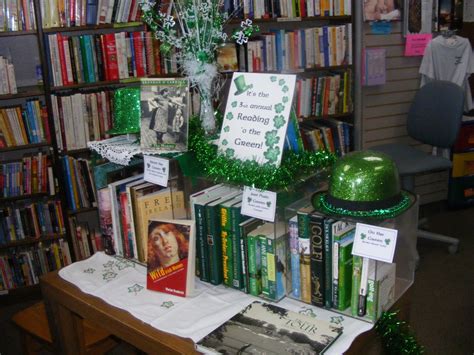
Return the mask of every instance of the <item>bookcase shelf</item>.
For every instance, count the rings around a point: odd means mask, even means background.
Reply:
[[[44,193],[40,193],[28,194],[16,196],[1,198],[0,199],[0,203],[15,202],[15,201],[26,200],[39,200],[51,195],[48,194],[50,193],[45,192]],[[55,196],[50,196],[53,197]]]
[[[42,86],[34,85],[36,86],[28,86],[18,87],[17,91],[19,92],[15,94],[12,94],[0,95],[0,100],[8,100],[24,98],[31,98],[35,97],[42,96],[44,95],[44,91]]]
[[[0,250],[5,249],[18,247],[22,246],[35,244],[44,241],[56,240],[57,239],[64,238],[65,234],[56,234],[52,235],[42,236],[38,238],[28,237],[24,239],[6,243],[4,244],[0,244]]]
[[[20,145],[2,148],[0,149],[0,153],[2,153],[16,151],[22,150],[39,148],[51,146],[48,142],[43,142],[41,143],[30,144],[24,145]]]
[[[134,78],[130,79],[121,80],[105,81],[100,81],[92,83],[76,84],[65,86],[54,86],[50,88],[52,93],[68,91],[69,90],[85,89],[89,89],[102,88],[110,86],[116,88],[131,85],[138,85],[140,78]]]
[[[97,207],[91,207],[89,208],[82,208],[74,210],[68,210],[67,213],[70,216],[78,215],[78,214],[90,212],[95,211],[99,210],[98,209]]]
[[[347,22],[351,21],[352,17],[353,16],[345,15],[343,16],[323,16],[301,17],[287,17],[267,18],[251,19],[253,23],[260,24],[270,24],[291,23],[309,22],[318,21],[334,21]],[[232,26],[238,25],[246,19],[240,18],[236,18],[229,21],[229,26],[234,27]]]
[[[43,28],[43,33],[71,32],[82,32],[91,31],[112,30],[123,31],[123,30],[127,31],[138,30],[143,30],[145,24],[138,22],[132,22],[130,23],[119,23],[111,24],[91,25],[83,26],[61,27]]]
[[[8,31],[0,32],[0,37],[4,37],[19,36],[33,35],[37,35],[37,31],[35,30],[26,30],[22,31]]]

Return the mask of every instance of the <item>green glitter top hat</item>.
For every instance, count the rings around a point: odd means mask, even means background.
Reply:
[[[140,100],[140,87],[127,87],[125,88],[120,88],[115,91],[113,99],[113,128],[106,133],[113,135],[137,133],[140,133],[140,119],[141,115]]]
[[[375,218],[390,218],[399,215],[410,206],[410,198],[408,193],[401,190],[398,171],[396,166],[389,156],[379,152],[366,150],[350,153],[339,159],[333,166],[328,191],[315,193],[311,199],[315,209],[326,214],[344,216]]]

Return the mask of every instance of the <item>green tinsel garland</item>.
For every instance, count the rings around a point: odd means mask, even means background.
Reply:
[[[190,131],[189,150],[193,152],[197,161],[200,165],[207,177],[220,182],[225,182],[238,185],[246,185],[261,189],[278,191],[303,181],[309,175],[313,174],[317,171],[330,166],[335,162],[336,158],[334,154],[325,151],[313,152],[301,152],[297,154],[291,151],[285,151],[280,167],[276,167],[270,164],[260,165],[254,161],[242,161],[234,159],[230,159],[217,152],[217,147],[209,142],[205,135],[203,130],[200,125],[199,119],[193,118],[190,122]]]
[[[412,355],[419,354],[423,354],[424,350],[423,346],[419,345],[413,334],[411,332],[406,322],[398,320],[397,312],[384,312],[378,321],[375,326],[377,333],[382,339],[382,343],[387,354],[393,355],[408,354]]]

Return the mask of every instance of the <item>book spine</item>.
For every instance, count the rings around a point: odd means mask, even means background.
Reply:
[[[338,264],[339,272],[339,278],[338,282],[339,296],[338,301],[337,308],[342,311],[350,306],[351,298],[352,269],[353,264],[352,255],[352,243],[340,247]]]
[[[311,303],[322,308],[325,304],[325,287],[324,278],[325,274],[323,257],[324,245],[324,217],[314,214],[310,215],[310,232],[311,254]]]
[[[261,290],[261,279],[259,267],[260,262],[257,258],[258,237],[250,235],[247,235],[246,240],[247,244],[248,256],[248,260],[247,258],[248,263],[247,268],[248,266],[249,281],[248,288],[250,294],[256,296],[260,296]]]
[[[267,297],[273,300],[277,300],[279,296],[279,292],[277,292],[277,276],[276,253],[275,247],[276,245],[276,240],[271,238],[266,238],[266,244],[267,244],[266,248],[267,256],[266,254],[267,270],[267,274],[268,292]]]
[[[268,262],[267,255],[268,257],[267,242],[267,237],[263,235],[260,235],[256,238],[258,238],[260,250],[261,259],[261,292],[264,297],[269,298],[269,293],[268,272]]]
[[[310,266],[310,249],[309,226],[309,217],[307,213],[298,213],[297,216],[298,229],[300,253],[300,278],[301,282],[300,286],[301,294],[301,300],[307,303],[311,303],[311,274],[309,266]]]
[[[291,294],[293,298],[300,299],[301,297],[300,286],[301,282],[300,277],[300,261],[299,248],[298,225],[296,217],[289,220],[288,228],[289,232],[290,263],[291,273],[291,281],[292,287]]]
[[[352,279],[351,290],[351,315],[355,317],[359,316],[358,315],[358,307],[359,291],[361,279],[362,265],[362,257],[355,255],[353,257]]]
[[[333,305],[332,284],[332,229],[331,231],[332,220],[327,218],[324,222],[324,251],[323,255],[325,270],[325,307],[330,309]]]
[[[207,231],[207,244],[209,260],[209,275],[211,284],[218,285],[222,283],[222,242],[220,230],[219,210],[218,206],[206,206],[206,222],[208,230]]]
[[[220,220],[222,251],[222,267],[223,281],[226,286],[233,287],[233,274],[234,276],[233,267],[234,265],[233,246],[232,242],[233,238],[231,228],[231,215],[230,211],[231,207],[226,207],[222,206],[220,209]]]
[[[240,231],[239,224],[242,220],[240,212],[240,208],[235,206],[230,208],[230,217],[231,229],[230,227],[232,260],[231,266],[232,270],[232,279],[231,283],[232,287],[240,290],[244,291],[244,277],[243,273],[245,272],[242,266],[241,239],[242,239]]]
[[[210,278],[209,273],[208,255],[207,244],[206,237],[207,239],[207,234],[205,208],[204,206],[195,203],[196,232],[197,240],[197,248],[199,256],[199,271],[200,279],[203,281],[209,282]]]

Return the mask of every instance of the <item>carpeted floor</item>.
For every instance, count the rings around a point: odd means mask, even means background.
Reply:
[[[429,211],[429,224],[427,230],[455,237],[460,239],[460,247],[458,253],[454,255],[450,255],[447,250],[446,244],[420,239],[418,243],[418,251],[420,255],[420,263],[416,273],[411,304],[410,324],[415,333],[420,344],[425,346],[426,354],[474,354],[474,208],[443,212],[440,207],[437,212]]]
[[[420,260],[413,287],[410,317],[410,325],[418,340],[425,348],[427,354],[438,354],[461,355],[474,353],[474,208],[454,211],[445,211],[441,204],[423,208],[424,215],[428,216],[429,222],[428,229],[437,232],[457,237],[461,240],[459,252],[453,256],[448,253],[447,245],[437,242],[419,240],[418,245]],[[0,305],[0,355],[18,355],[22,353],[21,348],[20,338],[17,330],[10,320],[13,314],[24,307],[28,306],[33,302],[25,302],[7,306]],[[118,348],[112,353],[117,354],[129,354],[130,350],[127,346]]]

